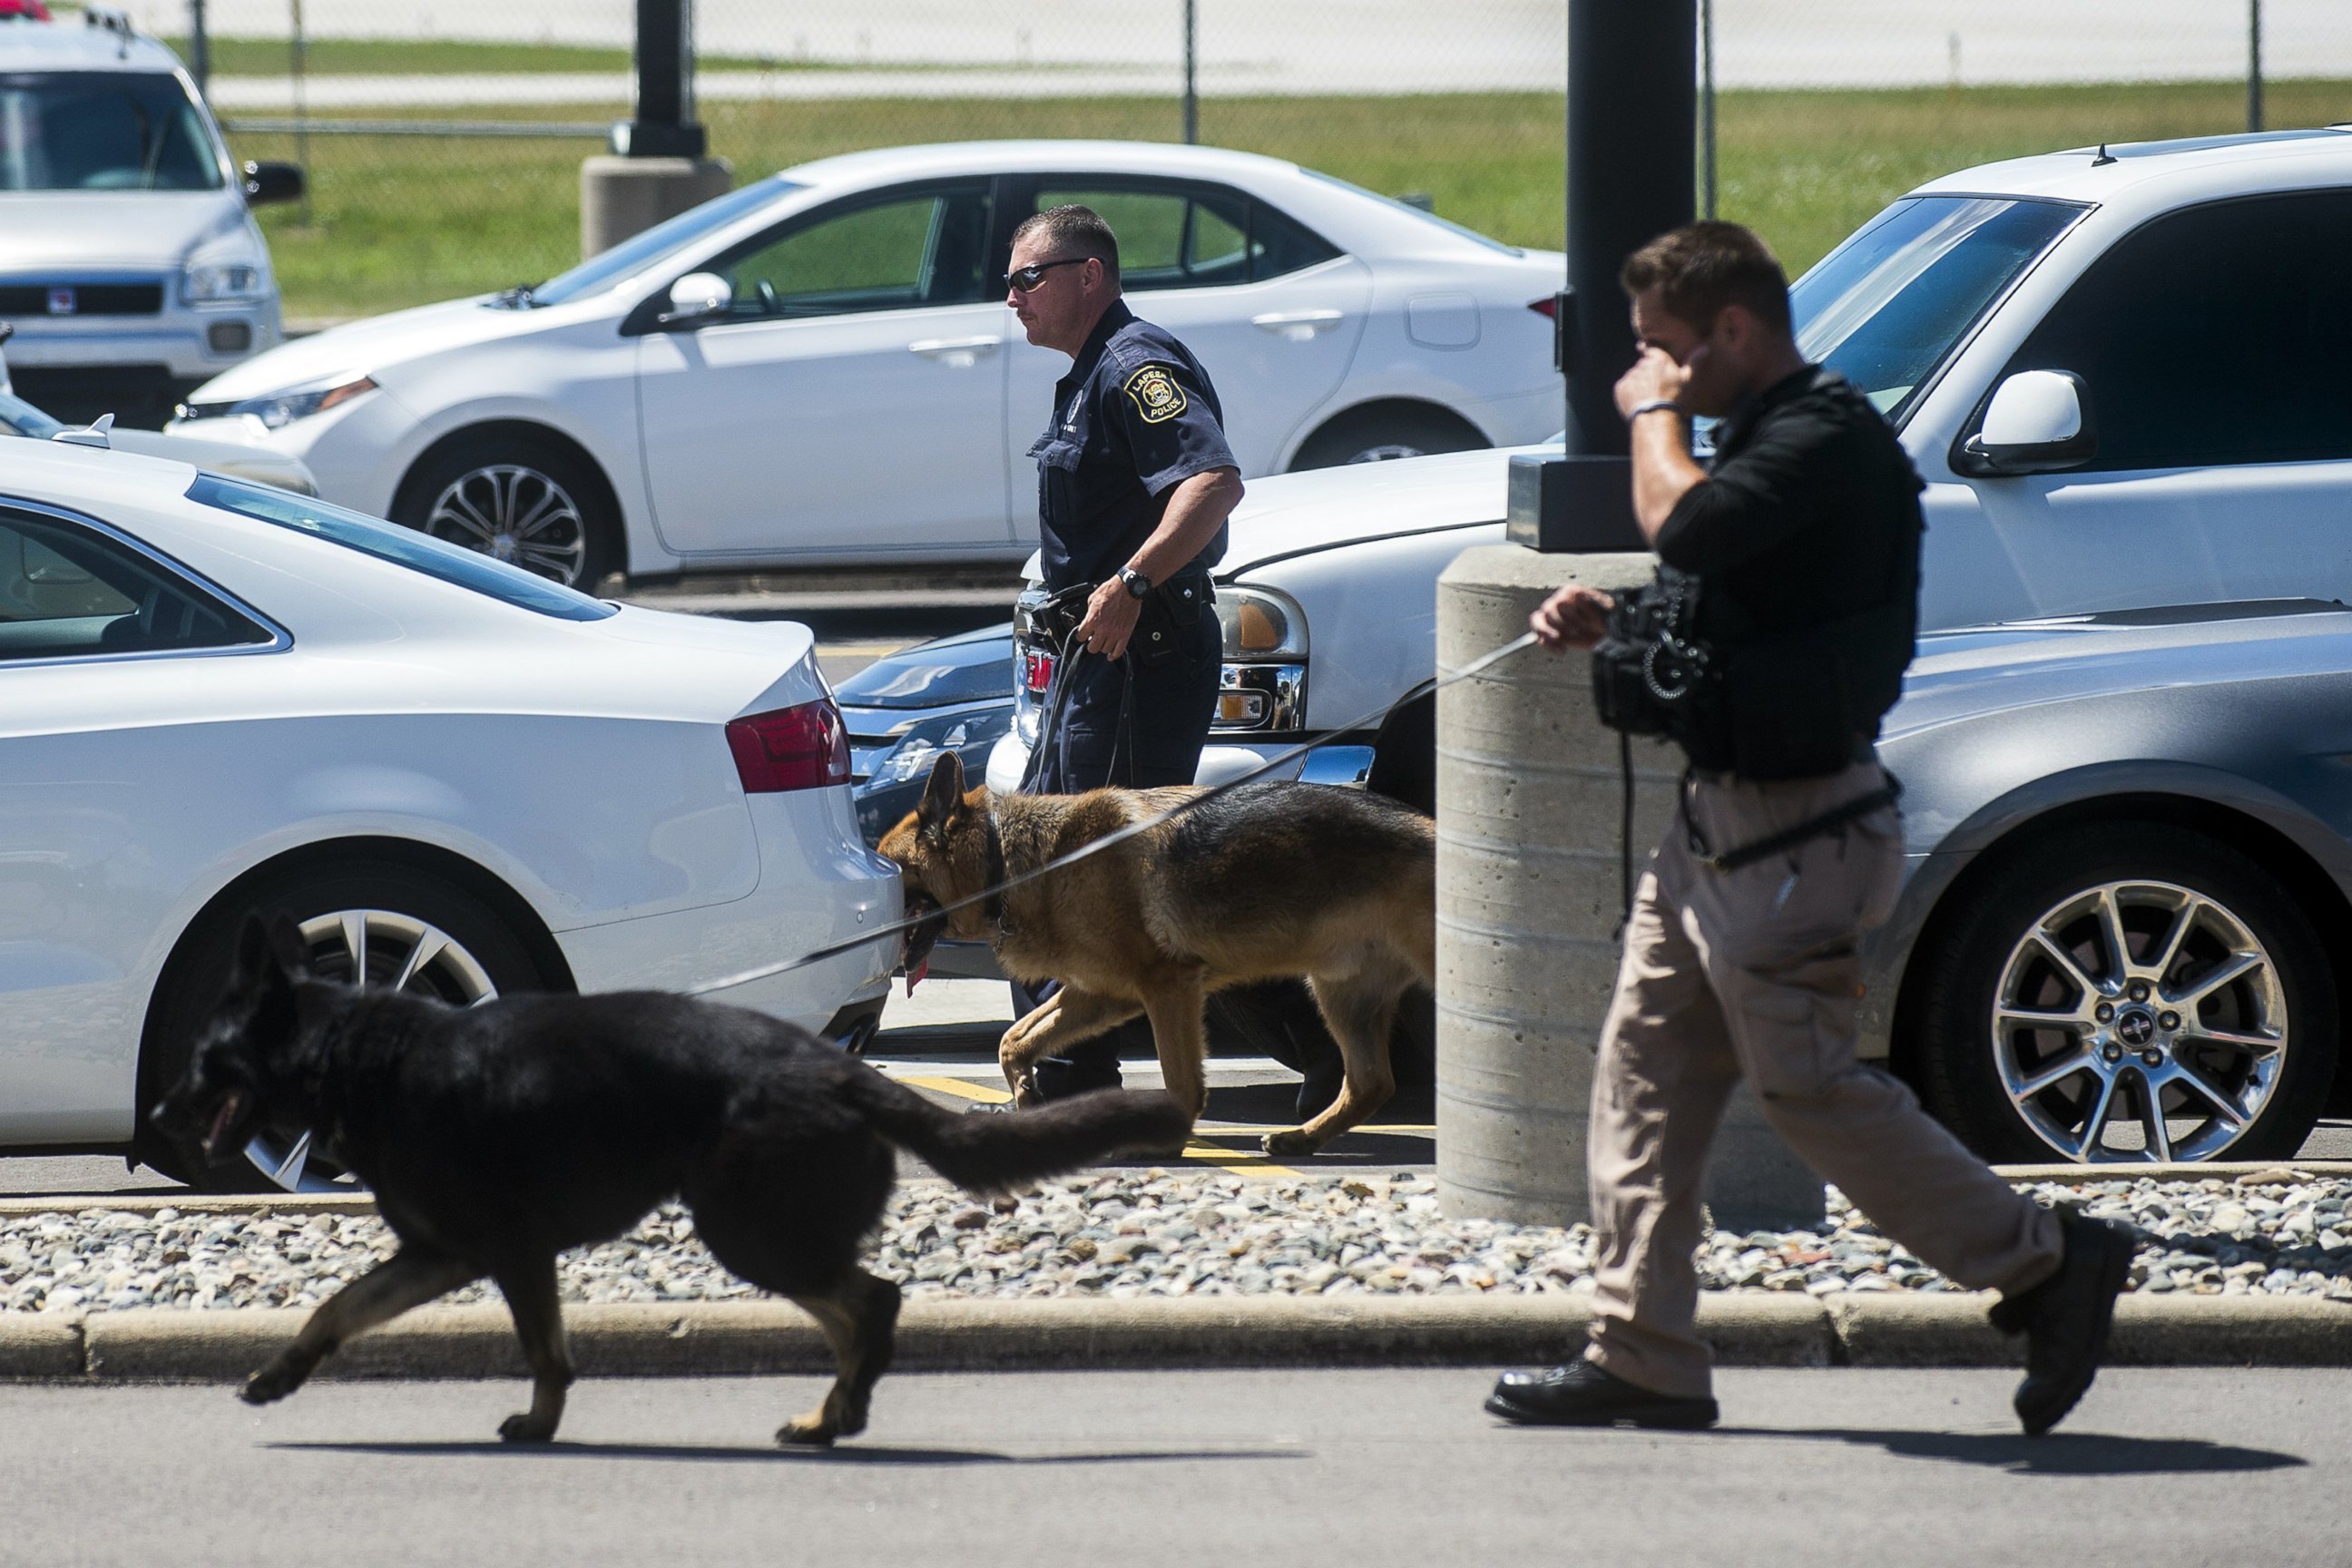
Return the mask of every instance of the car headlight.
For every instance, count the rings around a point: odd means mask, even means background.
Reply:
[[[929,775],[940,753],[951,752],[961,754],[990,746],[1011,726],[1012,711],[1008,704],[981,712],[930,721],[910,727],[889,751],[877,759],[870,780],[875,784],[894,784]]]
[[[1304,728],[1308,638],[1306,613],[1290,596],[1264,587],[1219,586],[1215,605],[1223,639],[1223,659],[1218,702],[1211,728],[1217,733],[1292,731]]]
[[[266,429],[276,430],[302,418],[320,414],[376,388],[377,384],[365,374],[342,376],[326,384],[317,384],[283,392],[227,402],[183,404],[178,416],[184,419],[246,416],[257,420]]]
[[[184,268],[181,291],[183,301],[189,304],[248,300],[259,298],[265,292],[266,278],[260,266],[244,262],[192,262]]]

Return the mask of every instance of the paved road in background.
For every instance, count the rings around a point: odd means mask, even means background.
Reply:
[[[1922,85],[2231,79],[2246,70],[2249,8],[2242,0],[1738,0],[1716,6],[1717,79],[1726,87]],[[1180,7],[1123,0],[879,0],[784,6],[711,0],[697,8],[698,47],[705,54],[855,68],[703,73],[697,95],[792,98],[1174,94],[1181,81]],[[1199,0],[1198,71],[1203,95],[1559,90],[1566,65],[1564,7],[1554,0]],[[436,0],[309,0],[301,9],[310,37],[523,40],[626,47],[633,35],[633,0],[503,0],[465,8]],[[305,88],[310,110],[387,103],[626,102],[627,79],[612,75],[474,77],[472,89],[449,87],[452,78],[310,75]],[[2264,59],[2273,76],[2331,76],[2352,72],[2352,26],[2341,0],[2263,0]],[[218,37],[285,37],[289,26],[286,0],[209,0],[210,26]],[[233,110],[287,107],[283,79],[216,79],[215,102]],[[129,0],[143,27],[176,36],[185,29],[186,0]]]
[[[2006,1564],[2342,1564],[2347,1553],[2341,1511],[2326,1501],[2352,1485],[2352,1372],[2110,1369],[2064,1429],[2030,1442],[2007,1419],[2012,1373],[1731,1370],[1719,1379],[1727,1428],[1704,1434],[1509,1429],[1479,1411],[1493,1369],[1295,1372],[892,1375],[879,1386],[869,1433],[830,1452],[780,1452],[769,1434],[822,1393],[818,1378],[586,1382],[575,1387],[561,1445],[539,1451],[501,1447],[490,1434],[526,1398],[522,1384],[320,1384],[266,1411],[241,1406],[226,1387],[0,1387],[0,1472],[10,1479],[6,1561],[39,1564],[278,1564],[764,1563],[1005,1565],[1425,1568],[1429,1563],[1801,1564],[1807,1568]]]

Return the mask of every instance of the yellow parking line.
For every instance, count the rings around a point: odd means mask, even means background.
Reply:
[[[1189,1142],[1179,1158],[1218,1165],[1235,1173],[1274,1179],[1299,1175],[1296,1170],[1272,1163],[1260,1154],[1247,1154],[1223,1149],[1197,1138]],[[984,1103],[1005,1103],[1012,1098],[1008,1091],[968,1080],[943,1077],[909,1077],[898,1079],[902,1083]],[[1225,1136],[1246,1137],[1257,1136],[1244,1129],[1234,1129]]]
[[[909,1086],[927,1089],[983,1103],[1005,1103],[1013,1098],[1008,1091],[987,1085],[959,1079],[940,1077],[908,1077],[897,1080]]]

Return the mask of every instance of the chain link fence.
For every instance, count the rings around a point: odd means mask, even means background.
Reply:
[[[1566,0],[696,0],[696,114],[740,181],[827,153],[893,143],[1020,136],[1187,139],[1286,156],[1386,192],[1423,194],[1440,214],[1517,244],[1558,246],[1562,226]],[[2352,120],[2352,3],[2322,0],[1705,0],[1701,206],[1759,226],[1798,269],[1905,187],[1959,165],[2063,146]],[[194,59],[200,13],[210,97],[240,157],[295,159],[310,170],[310,200],[265,215],[291,317],[343,317],[546,277],[578,259],[579,163],[631,109],[632,0],[131,0],[134,19]]]

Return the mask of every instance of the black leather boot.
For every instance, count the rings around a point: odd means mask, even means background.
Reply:
[[[1484,1408],[1491,1414],[1519,1424],[1589,1426],[1628,1426],[1675,1429],[1701,1429],[1713,1426],[1718,1418],[1717,1404],[1712,1397],[1675,1396],[1655,1393],[1615,1376],[1581,1356],[1565,1365],[1537,1372],[1507,1372],[1499,1378]]]
[[[2061,1208],[2057,1213],[2064,1234],[2064,1248],[2058,1271],[2028,1291],[2003,1299],[1990,1310],[1990,1321],[2002,1333],[2028,1335],[2027,1372],[2012,1401],[2026,1436],[2045,1435],[2076,1405],[2095,1378],[2109,1334],[2116,1299],[2126,1284],[2136,1246],[2132,1235],[2121,1227]]]

